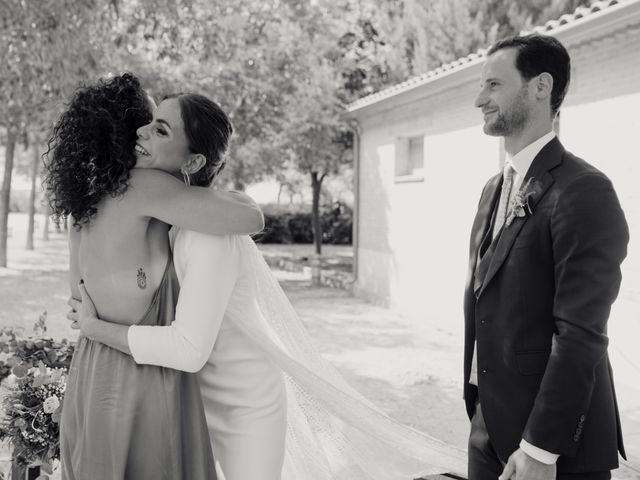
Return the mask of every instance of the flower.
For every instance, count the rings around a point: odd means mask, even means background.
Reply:
[[[50,414],[54,413],[60,406],[60,402],[57,396],[53,395],[49,397],[43,402],[43,409],[45,413]]]
[[[510,203],[509,213],[505,221],[505,228],[510,226],[516,218],[520,218],[532,215],[533,213],[531,203],[532,198],[539,193],[541,189],[541,185],[531,177],[526,182],[516,193]]]
[[[44,314],[34,328],[34,335],[24,339],[21,329],[9,327],[0,329],[0,351],[6,354],[0,357],[0,381],[8,379],[1,385],[9,390],[0,402],[4,414],[0,416],[0,441],[10,442],[17,453],[16,460],[20,465],[40,465],[45,472],[49,472],[60,456],[59,425],[66,387],[67,375],[74,350],[74,345],[66,340],[59,341],[43,336],[46,331]]]

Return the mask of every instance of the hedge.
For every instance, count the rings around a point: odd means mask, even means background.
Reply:
[[[312,214],[304,212],[290,212],[266,211],[264,215],[265,219],[265,229],[254,237],[257,243],[289,244],[294,243],[308,244],[313,242]],[[351,208],[341,203],[336,203],[330,208],[326,208],[321,211],[322,237],[323,244],[338,244],[347,245],[352,243],[352,234],[353,214]]]

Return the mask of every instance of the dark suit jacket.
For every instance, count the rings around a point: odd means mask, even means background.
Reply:
[[[607,353],[607,323],[611,306],[618,294],[621,278],[620,265],[627,253],[628,227],[612,184],[603,173],[565,150],[558,139],[553,139],[536,156],[523,183],[530,179],[535,194],[530,200],[531,214],[516,218],[510,226],[504,228],[479,262],[478,249],[490,226],[492,213],[500,195],[502,175],[494,176],[485,186],[472,230],[468,279],[464,300],[465,332],[464,386],[467,411],[472,416],[478,394],[491,441],[503,462],[518,448],[521,438],[540,448],[561,455],[557,465],[559,471],[578,472],[609,470],[618,467],[618,451],[625,456],[612,375]],[[469,384],[473,345],[477,336],[478,388]]]

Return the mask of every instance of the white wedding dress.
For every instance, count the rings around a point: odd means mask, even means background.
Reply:
[[[181,288],[174,322],[170,327],[132,326],[129,330],[129,346],[137,363],[158,365],[188,371],[198,371],[214,455],[226,480],[246,480],[252,478],[267,480],[357,480],[361,479],[408,480],[430,474],[466,471],[466,452],[393,421],[350,387],[342,377],[317,351],[283,291],[251,239],[237,236],[212,236],[184,230],[172,233],[174,261]]]

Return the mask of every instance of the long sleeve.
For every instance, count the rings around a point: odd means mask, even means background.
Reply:
[[[555,266],[555,284],[554,315],[557,332],[553,338],[551,353],[539,391],[522,437],[536,447],[558,454],[570,456],[575,455],[585,421],[598,422],[595,418],[586,419],[594,389],[596,368],[605,356],[608,344],[607,323],[611,307],[618,293],[621,281],[620,265],[626,255],[629,235],[624,215],[609,179],[599,174],[585,174],[575,178],[560,197],[551,218],[551,228]]]
[[[151,364],[189,372],[197,372],[202,368],[210,356],[236,282],[238,277],[239,257],[237,238],[233,236],[214,236],[183,230],[177,237],[174,247],[174,259],[181,287],[174,320],[170,326],[131,326],[128,331],[128,341],[132,356],[138,364]]]

